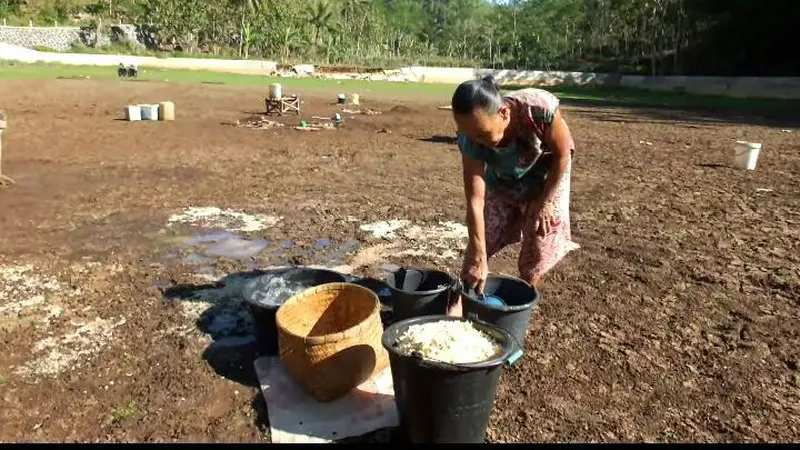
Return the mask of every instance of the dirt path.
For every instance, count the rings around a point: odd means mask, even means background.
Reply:
[[[237,272],[287,263],[323,265],[377,277],[389,263],[457,269],[463,243],[463,206],[458,153],[449,141],[455,127],[447,112],[435,109],[447,99],[394,101],[390,95],[362,100],[383,115],[350,117],[339,131],[299,132],[288,126],[263,131],[229,126],[263,107],[260,88],[60,80],[0,83],[0,97],[10,119],[4,150],[4,170],[17,181],[13,189],[0,191],[0,399],[0,441],[268,441],[265,407],[254,382],[248,316],[223,294],[235,284]],[[800,302],[800,143],[797,132],[697,118],[683,122],[663,119],[648,110],[565,108],[578,145],[572,183],[572,231],[582,247],[549,275],[542,288],[544,301],[534,315],[523,362],[505,374],[490,428],[492,441],[786,441],[800,439],[800,330],[796,327]],[[120,120],[124,104],[174,100],[180,120],[172,123],[128,123]],[[762,141],[764,149],[754,180],[726,166],[733,139]],[[334,113],[327,94],[304,93],[303,119]],[[491,263],[491,270],[515,274],[515,254],[512,248]],[[228,231],[219,247],[197,238],[208,231]],[[398,229],[379,238],[369,225],[389,220]]]

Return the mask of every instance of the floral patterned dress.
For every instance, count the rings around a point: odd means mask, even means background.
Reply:
[[[543,237],[536,232],[539,226],[538,211],[532,206],[541,191],[553,155],[543,141],[545,134],[553,122],[559,102],[555,96],[543,89],[522,89],[503,98],[515,111],[519,128],[517,140],[505,148],[489,149],[460,134],[458,141],[459,150],[468,157],[485,163],[484,179],[487,185],[484,210],[487,254],[490,258],[507,246],[522,242],[518,263],[520,276],[527,281],[537,281],[571,251],[580,248],[571,238],[569,213],[569,197],[572,154],[564,176],[557,185],[553,198],[555,223],[550,233]],[[572,141],[571,150],[575,147]]]

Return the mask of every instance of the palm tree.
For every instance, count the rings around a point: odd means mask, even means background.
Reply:
[[[301,43],[299,31],[291,26],[287,26],[281,30],[278,38],[278,42],[280,46],[283,59],[287,60],[291,51]]]
[[[314,31],[313,38],[314,44],[318,44],[321,33],[327,31],[331,31],[333,27],[332,25],[333,13],[330,4],[326,0],[321,0],[316,2],[309,19]]]
[[[354,22],[356,18],[365,14],[370,0],[342,0],[340,4],[342,5],[341,11],[342,15],[342,22],[346,24]]]
[[[250,45],[253,43],[254,38],[250,22],[250,15],[261,7],[261,0],[231,0],[231,4],[240,11],[239,55],[247,59]]]

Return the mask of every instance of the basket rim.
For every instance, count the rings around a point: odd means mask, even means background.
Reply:
[[[374,292],[369,289],[354,283],[344,282],[335,282],[320,285],[307,289],[296,294],[285,301],[278,310],[276,314],[276,324],[278,329],[282,332],[305,343],[316,345],[330,342],[331,336],[339,336],[343,339],[361,328],[369,325],[369,318],[380,311],[380,303],[379,298]],[[293,303],[297,303],[301,297],[305,297],[323,288],[329,289],[333,287],[337,287],[341,290],[345,288],[359,290],[365,292],[374,299],[373,306],[366,319],[359,323],[349,328],[333,333],[317,336],[301,336],[285,328],[279,319],[281,311],[284,307]]]

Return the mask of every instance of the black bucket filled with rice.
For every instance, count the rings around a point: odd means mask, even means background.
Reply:
[[[398,322],[386,329],[382,338],[383,345],[389,353],[395,392],[395,400],[399,415],[401,432],[412,443],[483,443],[503,366],[515,362],[520,352],[512,336],[506,331],[488,323],[471,321],[461,318],[437,315],[412,318]]]

